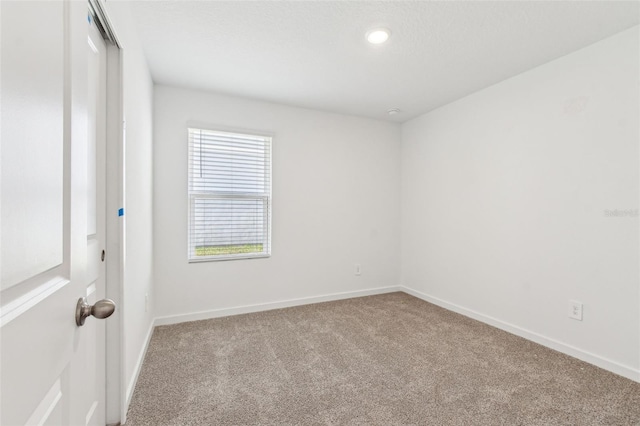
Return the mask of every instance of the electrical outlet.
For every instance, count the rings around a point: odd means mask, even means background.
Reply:
[[[573,300],[569,300],[569,317],[576,320],[582,321],[583,317],[583,304],[580,302]]]
[[[355,264],[355,275],[358,276],[362,274],[361,265],[359,264]]]

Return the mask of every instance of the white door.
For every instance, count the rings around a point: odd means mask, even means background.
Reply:
[[[99,161],[104,145],[100,135],[100,97],[105,95],[99,82],[102,59],[98,39],[90,43],[86,3],[72,0],[26,1],[0,1],[1,60],[1,165],[0,240],[1,244],[0,283],[0,382],[0,425],[104,425],[104,320],[88,317],[83,327],[76,325],[76,303],[83,296],[92,304],[104,294],[104,266],[100,259],[104,239],[103,210],[104,165]]]

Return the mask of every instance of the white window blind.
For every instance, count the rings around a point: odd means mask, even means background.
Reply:
[[[270,137],[189,128],[189,239],[188,256],[190,261],[218,260],[242,258],[262,257],[270,255],[271,200],[271,141]]]

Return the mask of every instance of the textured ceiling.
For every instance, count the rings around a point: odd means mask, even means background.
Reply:
[[[174,1],[133,1],[132,8],[154,81],[158,83],[212,91],[303,107],[401,122],[638,24],[640,3],[636,2],[594,1],[547,2],[427,1],[257,1]],[[369,45],[365,39],[366,31],[379,26],[390,28],[392,32],[389,42],[379,46]],[[392,117],[385,112],[392,107],[403,111]]]

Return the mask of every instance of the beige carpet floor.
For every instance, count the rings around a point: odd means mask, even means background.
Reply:
[[[159,327],[155,328],[128,413],[127,426],[157,425],[640,425],[640,384],[502,331],[402,293],[381,295]]]

